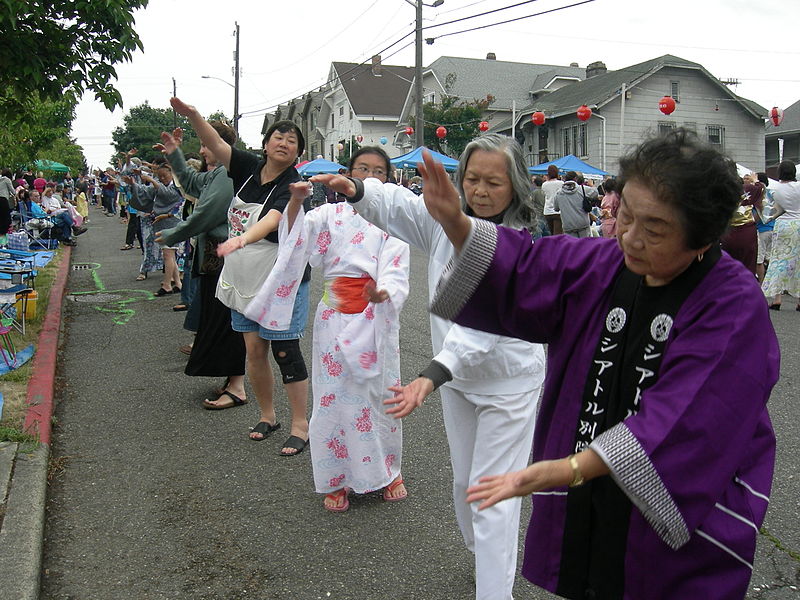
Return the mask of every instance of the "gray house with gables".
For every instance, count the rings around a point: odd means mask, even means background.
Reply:
[[[685,127],[695,131],[699,136],[727,153],[739,163],[755,170],[763,170],[765,161],[764,126],[767,109],[736,94],[699,64],[671,55],[667,55],[614,71],[608,71],[602,63],[592,63],[587,70],[586,78],[537,97],[517,115],[512,129],[511,119],[491,123],[492,130],[514,135],[523,146],[529,164],[536,164],[572,154],[593,165],[615,174],[618,157],[650,134],[678,127]],[[669,116],[659,111],[658,103],[663,96],[671,96],[676,102],[676,109]],[[593,110],[591,118],[584,122],[577,118],[576,111],[583,103]],[[531,115],[540,110],[546,114],[546,123],[538,127],[531,122]]]

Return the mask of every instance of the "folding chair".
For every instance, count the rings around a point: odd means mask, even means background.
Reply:
[[[21,225],[18,231],[24,232],[28,236],[29,247],[33,246],[43,249],[51,249],[58,245],[51,233],[55,225],[51,218],[32,218],[25,202],[18,204]],[[42,237],[43,232],[47,232],[47,240]]]
[[[0,289],[0,322],[5,319],[10,321],[10,325],[16,328],[24,337],[26,328],[26,317],[28,305],[28,297],[34,291],[25,284],[18,284],[4,289]],[[14,306],[18,300],[20,300],[21,310],[17,311]]]

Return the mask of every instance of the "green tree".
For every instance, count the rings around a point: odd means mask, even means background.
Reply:
[[[6,122],[26,114],[32,93],[38,93],[42,99],[58,100],[64,96],[76,100],[88,89],[109,109],[122,105],[122,97],[112,83],[116,76],[114,65],[119,62],[131,60],[134,51],[143,47],[134,29],[134,10],[148,6],[148,0],[4,0],[0,5],[0,29],[3,41],[0,45],[0,89],[7,90],[0,101],[0,117]]]
[[[77,144],[76,140],[65,135],[55,140],[50,146],[39,151],[37,158],[52,160],[63,164],[69,167],[72,175],[76,176],[87,169],[87,165],[82,147]]]
[[[351,136],[350,141],[343,139],[338,142],[343,144],[343,148],[337,156],[336,162],[341,165],[346,166],[349,164],[352,155],[361,147],[354,136]]]
[[[26,119],[13,119],[0,128],[0,165],[12,168],[30,165],[35,158],[41,156],[42,151],[51,146],[58,140],[67,140],[75,110],[74,98],[66,97],[56,101],[46,99],[42,100],[37,93],[33,91],[26,101]]]
[[[182,148],[186,153],[199,151],[199,142],[195,135],[191,126],[186,118],[178,115],[176,122],[171,108],[154,108],[147,101],[130,109],[123,119],[123,125],[114,129],[112,133],[112,142],[117,152],[126,152],[133,148],[138,149],[138,155],[143,161],[151,162],[162,154],[151,146],[160,142],[160,135],[162,131],[172,132],[175,123],[184,130],[184,142]],[[116,157],[111,157],[114,164]]]
[[[445,77],[444,88],[445,92],[441,98],[440,103],[423,103],[424,137],[427,146],[441,153],[458,158],[468,143],[478,136],[479,132],[478,126],[486,110],[494,101],[494,96],[488,93],[485,99],[476,99],[470,102],[464,101],[450,94],[456,82],[456,77],[455,73],[450,73]],[[446,137],[441,139],[435,134],[439,126],[444,126],[447,131]],[[415,126],[413,117],[410,125]]]

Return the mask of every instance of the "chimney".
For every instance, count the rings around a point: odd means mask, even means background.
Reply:
[[[493,52],[488,52],[486,56],[486,60],[496,60],[496,54]]]
[[[381,60],[381,55],[372,55],[372,64],[371,69],[373,76],[379,77],[382,76],[381,69],[382,69]]]
[[[604,62],[600,61],[595,61],[586,66],[586,78],[588,79],[595,76],[607,73],[607,68]]]

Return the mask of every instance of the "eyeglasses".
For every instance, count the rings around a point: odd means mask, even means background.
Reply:
[[[386,177],[387,174],[386,171],[380,168],[372,169],[363,166],[355,167],[351,171],[364,175],[370,174],[378,178],[382,177]]]

